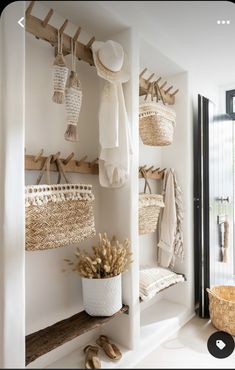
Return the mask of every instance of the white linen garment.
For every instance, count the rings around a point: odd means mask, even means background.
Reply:
[[[130,155],[132,152],[132,148],[128,116],[126,110],[124,97],[121,83],[113,84],[109,82],[106,82],[102,96],[99,115],[99,126],[101,151],[99,159],[99,177],[100,185],[104,187],[118,188],[124,186],[129,179],[130,169]]]

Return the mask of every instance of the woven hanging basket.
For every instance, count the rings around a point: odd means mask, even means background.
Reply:
[[[31,251],[50,249],[60,247],[76,244],[85,239],[95,235],[95,227],[93,209],[94,196],[92,192],[92,185],[80,184],[66,184],[26,186],[25,191],[25,204],[26,250]],[[57,160],[58,169],[62,168],[61,162]],[[49,169],[51,158],[49,156],[47,163]]]
[[[149,103],[144,103],[140,104],[139,111],[139,129],[140,135],[142,140],[145,145],[156,146],[163,146],[170,145],[173,141],[175,122],[176,115],[174,111],[167,106],[160,103],[151,102]]]
[[[146,173],[142,168],[141,172],[145,178],[145,182],[144,193],[139,193],[139,233],[140,235],[144,234],[148,234],[153,232],[156,230],[159,216],[161,208],[164,207],[163,196],[159,194],[151,194],[151,189],[147,179]],[[146,194],[147,187],[149,188],[150,194]]]
[[[219,330],[224,331],[235,337],[235,286],[217,286],[207,290],[209,298],[209,307],[210,317],[213,325]]]

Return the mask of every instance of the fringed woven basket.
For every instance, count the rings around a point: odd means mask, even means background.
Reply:
[[[209,298],[209,307],[210,317],[213,325],[219,330],[224,331],[235,337],[235,286],[217,286],[207,290]]]
[[[148,103],[144,103],[140,104],[139,111],[139,129],[140,135],[142,140],[145,145],[156,146],[164,146],[169,145],[173,142],[175,122],[176,115],[174,111],[167,106],[162,105],[164,104],[153,102]]]
[[[147,179],[146,173],[142,168],[141,172],[145,178],[145,182],[144,193],[139,193],[139,233],[140,235],[144,234],[148,234],[153,232],[156,230],[159,216],[161,208],[164,207],[163,196],[156,194],[151,194],[151,189]],[[150,194],[146,194],[147,187],[149,188]]]
[[[95,235],[95,227],[93,209],[94,196],[92,192],[92,185],[80,184],[59,184],[55,185],[38,185],[25,187],[25,211],[26,217],[25,221],[26,233],[26,250],[30,251],[50,249],[60,247],[76,244],[85,239]]]

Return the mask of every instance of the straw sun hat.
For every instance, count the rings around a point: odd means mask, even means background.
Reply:
[[[129,79],[129,75],[127,71],[126,58],[122,46],[118,43],[111,40],[105,41],[107,42],[95,41],[92,45],[92,49],[94,62],[97,70],[97,74],[102,78],[112,83],[119,82],[127,82]]]

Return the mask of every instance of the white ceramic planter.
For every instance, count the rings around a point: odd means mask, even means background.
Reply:
[[[110,316],[114,314],[121,309],[122,305],[122,294],[121,275],[113,277],[104,279],[94,279],[82,278],[82,282],[83,300],[84,308],[87,313],[92,316]]]

